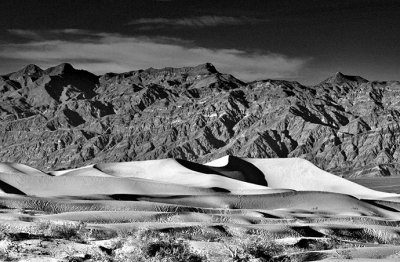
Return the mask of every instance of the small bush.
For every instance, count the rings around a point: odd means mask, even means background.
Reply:
[[[151,242],[144,246],[143,250],[144,256],[150,258],[165,259],[169,261],[174,261],[185,262],[183,261],[199,262],[203,261],[203,258],[197,254],[193,253],[190,249],[188,245],[182,241],[177,241],[173,239],[167,240],[162,240]]]
[[[76,223],[70,222],[58,223],[47,221],[41,221],[36,223],[36,230],[45,235],[54,238],[69,239],[82,240],[83,236],[85,235],[86,227],[84,223]]]
[[[220,227],[206,228],[208,227],[195,226],[197,227],[191,227],[166,230],[162,230],[157,234],[167,234],[177,239],[182,239],[200,241],[215,242],[219,242],[224,237],[231,237],[230,233],[225,230],[222,226]]]
[[[343,259],[352,259],[353,257],[350,250],[337,250],[336,253],[338,258]]]
[[[239,239],[232,239],[231,242],[225,242],[226,247],[230,253],[232,261],[239,261],[243,262],[250,261],[253,259],[258,259],[258,261],[266,262],[267,261],[279,261],[274,258],[284,253],[284,249],[282,245],[279,245],[269,239],[251,236],[251,237]]]
[[[255,258],[259,258],[263,261],[271,261],[273,257],[283,252],[283,248],[273,242],[266,242],[262,241],[264,242],[257,242],[246,245],[245,244],[245,248],[244,252]]]
[[[377,242],[381,244],[390,244],[399,245],[400,241],[400,238],[397,232],[392,232],[388,230],[382,230],[374,228],[365,228],[364,227],[363,232],[367,237],[368,238],[373,239],[374,242]]]
[[[0,240],[0,261],[16,261],[18,260],[17,257],[21,250],[18,244],[7,237],[4,239]]]
[[[90,229],[86,231],[86,235],[85,237],[89,239],[101,240],[105,240],[115,238],[119,236],[118,232],[114,231],[114,230],[96,229]]]
[[[5,238],[7,239],[2,239],[0,242],[0,260],[3,261],[10,261],[11,259],[10,254],[10,250],[12,246],[12,242],[9,239]]]
[[[180,262],[188,261],[189,262],[197,262],[204,261],[204,257],[192,251],[187,243],[182,240],[176,238],[172,235],[158,232],[144,231],[138,232],[135,237],[130,237],[122,241],[122,247],[117,252],[116,256],[118,260],[116,261],[157,261]]]

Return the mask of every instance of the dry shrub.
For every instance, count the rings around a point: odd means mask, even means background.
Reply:
[[[79,222],[80,223],[72,222],[64,222],[58,223],[46,220],[36,222],[35,229],[46,236],[52,237],[53,238],[57,238],[71,240],[71,239],[78,240],[82,240],[86,233],[86,224]]]
[[[137,262],[142,261],[157,261],[180,262],[200,262],[205,260],[205,257],[193,252],[188,244],[185,240],[176,238],[175,236],[166,233],[151,231],[140,231],[134,236],[128,237],[127,239],[121,240],[121,248],[116,251],[116,261],[133,261]]]
[[[278,244],[270,238],[265,238],[257,236],[247,236],[249,237],[235,238],[227,239],[224,244],[229,252],[232,261],[239,261],[243,262],[250,261],[256,259],[263,262],[270,261],[283,261],[277,258],[284,253],[284,249],[283,245]]]
[[[368,237],[381,244],[390,244],[399,245],[400,243],[400,238],[399,233],[388,230],[382,230],[374,228],[364,228],[363,231]]]

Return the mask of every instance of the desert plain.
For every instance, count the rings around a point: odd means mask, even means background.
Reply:
[[[400,195],[396,193],[396,181],[392,179],[380,179],[381,183],[372,182],[376,189],[368,188],[368,178],[353,182],[321,170],[310,162],[300,158],[277,158],[267,159],[226,156],[204,164],[199,164],[185,160],[173,159],[107,163],[100,163],[72,169],[44,172],[22,164],[10,163],[0,163],[0,222],[2,239],[0,243],[1,259],[5,261],[343,261],[400,261]],[[374,190],[381,188],[389,192]]]

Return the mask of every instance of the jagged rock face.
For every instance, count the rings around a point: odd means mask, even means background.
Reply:
[[[304,86],[296,82],[268,80],[245,83],[229,75],[219,73],[210,63],[194,67],[139,70],[120,74],[109,73],[102,76],[96,76],[88,72],[75,69],[67,63],[45,70],[32,64],[17,72],[0,77],[0,161],[22,163],[42,169],[55,169],[70,168],[100,162],[154,159],[171,157],[203,162],[228,154],[244,157],[304,157],[325,170],[346,177],[400,175],[400,167],[397,163],[400,157],[400,82],[370,82],[360,77],[337,74],[314,86]]]

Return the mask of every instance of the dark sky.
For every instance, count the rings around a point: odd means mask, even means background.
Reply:
[[[29,63],[34,63],[44,68],[64,62],[69,62],[76,66],[99,74],[111,71],[119,72],[142,68],[171,66],[178,67],[210,62],[220,71],[230,73],[244,80],[275,78],[294,80],[307,84],[317,83],[338,71],[353,75],[360,75],[371,80],[400,80],[400,2],[396,0],[323,0],[269,1],[265,0],[225,1],[186,0],[140,1],[86,1],[38,0],[34,1],[0,0],[0,73],[7,73],[18,69]]]

